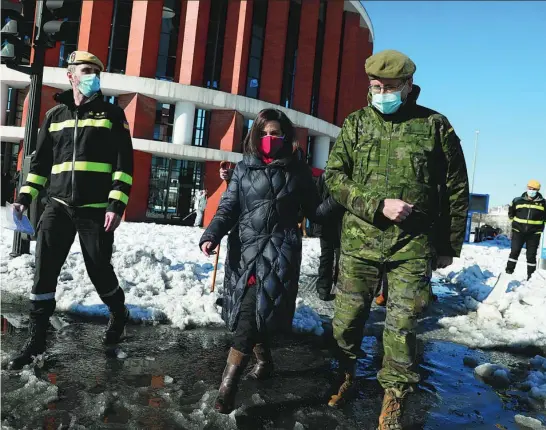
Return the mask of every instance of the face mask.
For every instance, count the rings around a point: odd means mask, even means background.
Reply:
[[[527,195],[531,198],[535,198],[537,194],[537,190],[527,190]]]
[[[260,150],[262,154],[268,157],[272,157],[283,147],[284,143],[284,138],[276,136],[265,136],[261,138],[260,146]]]
[[[393,114],[399,109],[402,104],[401,91],[396,92],[383,94],[372,94],[372,105],[380,112],[384,114]]]
[[[96,93],[100,90],[100,79],[97,75],[93,74],[88,74],[80,76],[80,81],[78,85],[78,90],[86,97],[90,97]]]

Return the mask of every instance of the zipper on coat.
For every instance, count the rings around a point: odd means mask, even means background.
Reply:
[[[76,114],[74,127],[73,144],[72,168],[72,175],[71,179],[72,183],[71,200],[72,205],[76,204],[75,203],[75,169],[76,155],[77,143],[78,121],[78,111],[76,107]]]
[[[385,195],[388,196],[389,174],[390,153],[390,149],[393,131],[393,122],[387,122],[389,129],[389,135],[387,143],[387,151],[385,165],[386,163],[385,173],[386,183]],[[381,248],[381,260],[384,261],[385,257],[384,258],[385,251],[384,249],[387,233],[385,230],[383,233],[383,238]]]

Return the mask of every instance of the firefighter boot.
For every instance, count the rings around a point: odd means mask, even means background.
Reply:
[[[219,413],[228,414],[234,410],[234,403],[242,373],[247,365],[250,356],[239,351],[231,347],[227,360],[227,363],[222,376],[222,380],[215,403],[215,408]]]
[[[253,351],[256,358],[256,363],[248,375],[248,377],[258,380],[266,379],[272,376],[274,368],[273,363],[271,352],[269,348],[263,344],[258,344],[254,347]]]
[[[46,346],[46,339],[49,317],[42,317],[36,318],[31,317],[29,325],[29,336],[25,344],[18,355],[13,357],[7,367],[12,370],[18,370],[33,362],[33,357],[37,356],[45,352]]]
[[[106,345],[110,345],[114,344],[119,343],[121,337],[125,335],[125,327],[129,319],[129,313],[128,309],[124,305],[123,309],[116,312],[111,311],[110,317],[103,339],[103,343]]]
[[[381,413],[379,419],[379,425],[378,430],[402,430],[403,396],[397,395],[396,391],[391,389],[386,389],[383,400]]]
[[[332,395],[327,405],[331,407],[336,407],[340,406],[348,400],[354,395],[354,389],[355,381],[354,383],[356,368],[356,361],[352,360],[351,361],[347,360],[347,361],[344,365],[340,367],[343,372],[343,378],[340,384],[337,394]]]

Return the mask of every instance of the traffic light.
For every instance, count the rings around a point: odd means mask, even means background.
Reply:
[[[42,25],[40,37],[42,34],[47,37],[46,44],[51,47],[55,45],[55,42],[65,40],[68,36],[78,32],[78,23],[72,22],[68,22],[69,17],[74,15],[81,7],[81,0],[44,0],[43,5],[41,23]]]
[[[30,49],[32,41],[34,26],[34,1],[21,1],[7,2],[3,1],[1,12],[2,19],[1,40],[1,63],[9,65],[29,64],[30,59]]]

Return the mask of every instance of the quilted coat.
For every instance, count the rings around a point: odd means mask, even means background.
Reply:
[[[226,274],[229,278],[224,284],[223,316],[230,330],[236,330],[243,295],[247,288],[257,288],[256,314],[258,330],[290,330],[295,307],[300,269],[302,246],[301,232],[298,228],[298,212],[301,207],[305,216],[313,220],[324,219],[332,202],[320,204],[320,199],[312,178],[310,168],[303,162],[301,152],[297,151],[285,158],[279,159],[267,164],[254,155],[246,154],[235,168],[227,189],[221,200],[216,214],[200,240],[200,245],[207,241],[216,246],[231,229],[229,240],[229,254],[225,264],[230,265]],[[256,285],[247,286],[250,275],[256,276]]]

